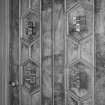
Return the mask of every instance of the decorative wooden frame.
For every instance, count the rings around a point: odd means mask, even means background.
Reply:
[[[5,29],[3,33],[2,48],[3,56],[2,54],[4,61],[3,59],[2,65],[3,63],[3,67],[2,70],[3,68],[2,75],[2,105],[7,105],[9,101],[8,96],[8,90],[9,74],[9,70],[8,72],[9,64],[9,35],[10,37],[9,32],[10,34],[9,29],[9,6],[10,2],[9,0],[5,0],[5,7],[4,5],[5,9],[4,7],[5,13],[5,19],[6,17],[5,21],[6,20],[4,25]],[[67,60],[66,56],[67,52],[67,45],[66,47],[67,43],[67,36],[66,38],[67,32],[68,30],[65,32],[65,72],[66,70],[65,75],[65,105],[67,104],[66,100],[68,96],[67,93],[68,95],[67,90],[68,92],[67,88],[67,84],[68,86],[66,79],[67,81],[67,71],[68,73],[67,69],[68,71],[67,66]],[[66,0],[65,1],[65,21],[67,21],[67,11],[71,10],[70,9],[70,8],[66,10]],[[92,81],[93,85],[93,89],[92,93],[93,95],[92,100],[94,100],[94,77]],[[68,28],[67,24],[65,22],[65,28],[68,29]],[[93,44],[94,42],[94,33],[93,31],[93,36],[92,40],[93,38]],[[41,26],[41,21],[40,24],[40,31],[42,27]],[[42,40],[41,34],[40,35],[40,40]],[[94,76],[94,71],[92,74],[93,78]],[[40,72],[40,80],[42,76]],[[43,43],[40,43],[40,49],[42,44]],[[54,49],[54,42],[52,48]],[[54,59],[54,55],[55,54],[51,54],[53,55],[53,60]],[[52,30],[52,34],[54,34],[53,32],[53,28]],[[40,56],[42,56],[42,53],[40,53]],[[40,68],[42,65],[40,62]],[[92,65],[93,65],[94,68],[94,61]],[[40,9],[40,13],[41,15],[41,11]],[[54,64],[54,60],[53,61],[53,65]],[[54,28],[53,24],[52,27]],[[29,5],[31,5],[30,2]],[[94,53],[94,48],[93,51]],[[40,71],[41,73],[41,68]],[[54,78],[54,73],[53,76]],[[20,83],[21,85],[21,80]],[[53,98],[54,100],[54,95]],[[39,32],[41,33],[41,31]],[[41,57],[40,60],[41,61]],[[94,105],[94,101],[93,104]],[[21,21],[20,22],[21,24]],[[93,23],[94,25],[94,22]],[[53,38],[54,40],[54,37]],[[54,70],[54,67],[53,68]],[[41,86],[41,83],[40,84]],[[54,86],[54,83],[53,84]],[[53,103],[54,105],[54,102]]]

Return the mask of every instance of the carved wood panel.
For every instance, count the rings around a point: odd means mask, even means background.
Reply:
[[[11,101],[11,105],[94,105],[94,19],[93,21],[94,15],[94,0],[20,0],[18,6],[19,11],[18,24],[18,28],[15,34],[15,27],[12,27],[15,36],[11,36],[11,49],[12,49],[10,53],[13,58],[13,61],[11,60],[12,67],[10,69],[11,79],[19,81],[14,88],[13,94],[17,96],[13,100],[14,102]]]
[[[20,8],[21,8],[19,12],[20,12],[20,17],[19,19],[20,23],[19,28],[20,26],[19,41],[20,39],[19,43],[20,51],[19,49],[20,59],[20,71],[19,69],[20,75],[19,74],[20,79],[19,83],[20,91],[20,104],[23,105],[38,105],[40,104],[41,84],[41,79],[40,81],[41,75],[40,76],[41,70],[41,66],[40,68],[41,62],[40,63],[41,55],[41,48],[40,27],[41,22],[40,9],[40,0],[29,0],[23,1],[25,0],[20,0]],[[35,9],[34,7],[35,5]],[[22,59],[24,60],[21,60]]]
[[[94,1],[92,0],[66,0],[66,22],[67,26],[66,43],[66,50],[67,54],[66,55],[67,65],[66,69],[67,75],[67,84],[66,101],[67,105],[93,105],[94,103],[93,98],[94,100],[94,89],[93,91],[94,85],[94,78],[93,80],[94,74],[94,20],[93,22],[94,14]],[[88,101],[89,99],[89,103]]]

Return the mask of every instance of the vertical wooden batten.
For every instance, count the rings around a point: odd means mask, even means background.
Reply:
[[[1,102],[0,104],[2,105],[6,105],[10,104],[7,102],[9,102],[8,95],[9,95],[8,93],[8,89],[9,75],[9,35],[10,37],[9,33],[10,35],[9,22],[9,8],[10,0],[2,0],[0,1],[1,7],[0,5],[1,9],[0,10],[2,10],[1,13],[2,19],[0,19],[2,21],[1,26],[1,33],[0,38],[1,36],[0,40],[1,38],[1,46],[2,44],[1,48],[1,52],[0,54],[2,63],[0,64],[2,65],[1,68],[1,72],[2,76],[0,76],[1,79],[2,77],[1,81],[2,79],[2,84],[1,82],[0,86],[2,86],[2,94],[1,92],[2,96],[1,95],[2,100],[0,102]]]

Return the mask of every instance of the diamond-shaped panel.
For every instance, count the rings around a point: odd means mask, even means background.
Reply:
[[[39,18],[40,20],[40,18],[38,14],[36,14],[31,10],[27,10],[27,13],[24,15],[23,20],[23,39],[27,41],[29,43],[33,42],[36,38],[37,39],[38,36],[39,38],[40,24]]]
[[[31,54],[33,60],[34,58],[35,62],[38,62],[39,64],[40,60],[40,40],[38,40],[34,43],[33,44],[31,47]]]
[[[92,25],[92,16],[91,12],[86,10],[80,5],[80,6],[75,7],[69,12],[68,13],[68,36],[71,37],[76,40],[79,41],[84,38],[88,36],[92,33],[92,28],[93,30]]]
[[[69,89],[73,94],[79,98],[83,98],[89,94],[90,90],[90,84],[91,86],[90,81],[91,83],[90,72],[91,72],[89,67],[82,62],[83,61],[79,61],[77,62],[74,64],[73,64],[69,73]]]
[[[23,85],[29,92],[33,92],[38,90],[40,85],[40,81],[39,72],[39,68],[35,63],[30,60],[28,60],[23,66]]]

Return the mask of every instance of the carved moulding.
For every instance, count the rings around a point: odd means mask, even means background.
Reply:
[[[67,86],[68,90],[68,94],[71,94],[79,100],[83,100],[91,96],[91,90],[92,92],[91,88],[92,84],[91,76],[92,76],[91,74],[92,70],[92,66],[87,63],[87,62],[82,59],[80,59],[76,61],[70,65],[68,72],[68,78],[67,76],[68,82],[68,88]]]

